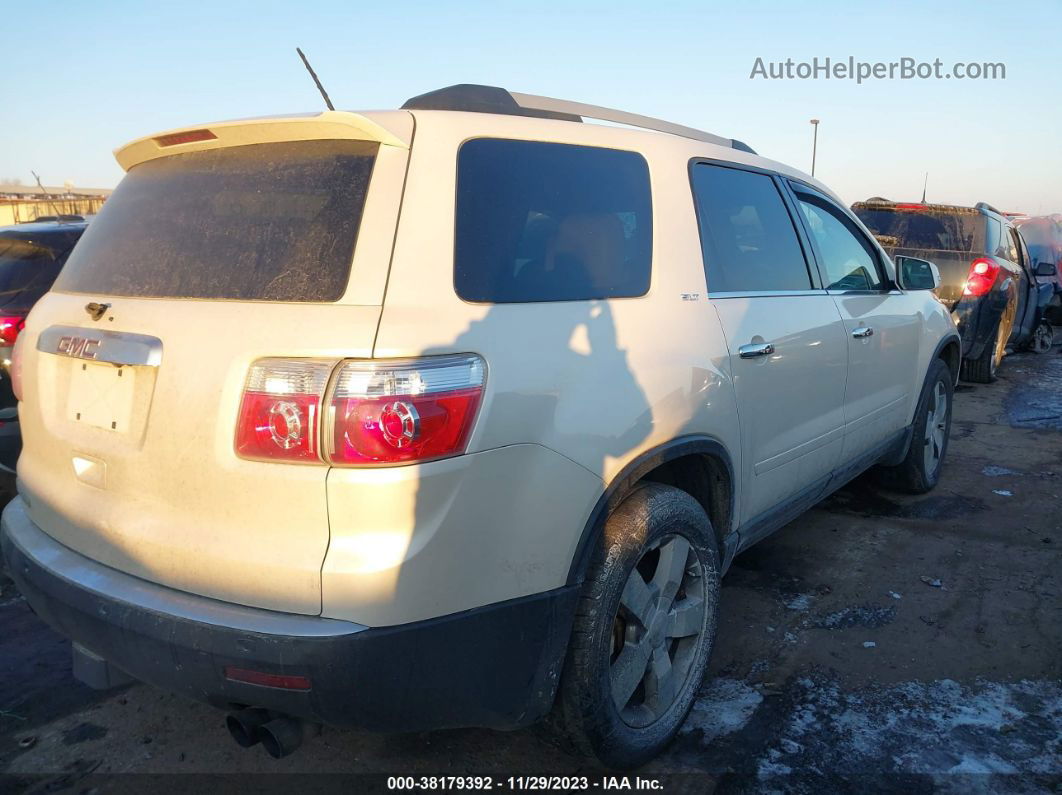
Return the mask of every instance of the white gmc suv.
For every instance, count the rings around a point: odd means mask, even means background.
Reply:
[[[947,445],[961,340],[933,290],[940,278],[925,260],[891,259],[827,187],[732,140],[645,117],[482,86],[456,86],[413,98],[398,112],[330,112],[209,124],[142,138],[116,151],[127,175],[79,243],[54,288],[30,314],[13,363],[25,444],[18,466],[19,495],[2,514],[2,549],[12,576],[36,613],[74,641],[76,675],[100,687],[132,677],[228,708],[232,735],[280,757],[298,747],[304,722],[396,731],[468,726],[514,729],[549,716],[578,747],[616,768],[645,763],[676,734],[701,683],[715,634],[721,577],[734,557],[872,465],[896,486],[920,493],[936,485]],[[626,126],[580,123],[586,116]]]

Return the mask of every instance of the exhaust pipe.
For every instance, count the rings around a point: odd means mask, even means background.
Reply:
[[[270,715],[267,710],[258,708],[248,708],[229,714],[226,718],[226,725],[233,739],[242,747],[247,748],[257,744],[262,738],[259,731],[260,727],[270,721]]]
[[[272,757],[277,759],[282,758],[292,753],[300,747],[303,739],[303,727],[302,722],[292,718],[280,717],[263,724],[259,729],[256,738],[261,741],[264,748]]]

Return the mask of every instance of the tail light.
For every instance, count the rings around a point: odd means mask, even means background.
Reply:
[[[999,263],[987,258],[979,258],[973,262],[963,291],[964,295],[979,297],[988,293],[992,288],[1000,269]]]
[[[331,397],[328,461],[340,465],[383,465],[430,460],[464,453],[483,393],[485,367],[482,359],[474,355],[451,355],[411,360],[346,361],[339,369]]]
[[[484,389],[485,362],[477,355],[447,355],[414,359],[392,360],[349,360],[339,363],[328,360],[300,359],[262,359],[253,363],[246,380],[236,433],[236,453],[242,458],[265,461],[324,462],[344,466],[388,465],[425,461],[461,454],[466,449]],[[322,428],[322,407],[328,404],[327,421]],[[320,438],[326,439],[324,455],[318,446]]]
[[[25,318],[21,316],[0,316],[0,345],[9,346],[14,345],[20,332],[25,328]]]
[[[323,394],[335,361],[306,359],[262,359],[253,363],[248,374],[238,420],[235,445],[237,454],[247,459],[315,463],[319,461],[320,415]]]

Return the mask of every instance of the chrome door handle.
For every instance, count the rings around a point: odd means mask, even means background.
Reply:
[[[756,358],[762,356],[773,354],[775,350],[773,344],[769,343],[760,343],[756,344],[749,344],[740,346],[738,351],[740,358],[745,359]]]
[[[872,336],[874,332],[872,327],[860,327],[852,330],[852,337],[857,338],[866,338]]]

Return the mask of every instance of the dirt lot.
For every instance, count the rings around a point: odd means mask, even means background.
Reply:
[[[721,627],[711,673],[682,735],[666,754],[638,774],[661,779],[668,790],[736,792],[911,791],[1062,792],[1062,373],[1062,355],[1009,356],[995,386],[959,388],[945,477],[932,495],[909,499],[880,491],[864,477],[737,560],[724,582]],[[3,583],[0,618],[0,790],[85,792],[217,787],[321,791],[336,786],[352,793],[385,787],[383,777],[247,777],[253,773],[303,773],[508,776],[547,773],[582,773],[603,784],[600,770],[553,747],[536,730],[505,734],[474,730],[389,737],[326,729],[290,758],[273,761],[259,748],[241,750],[227,737],[221,713],[141,685],[106,694],[93,693],[70,678],[68,644],[34,618],[8,580]],[[112,774],[202,774],[216,777],[119,775]]]

